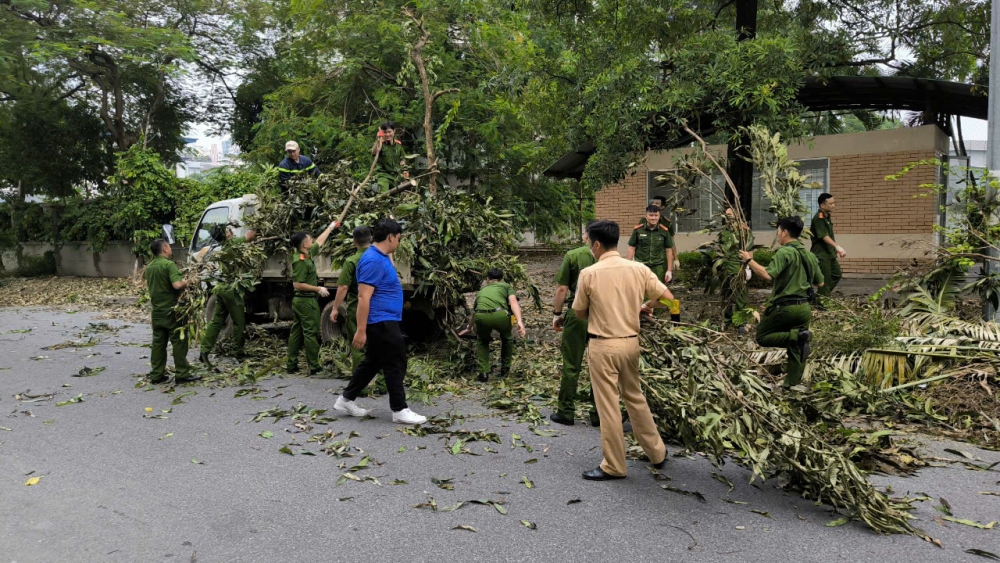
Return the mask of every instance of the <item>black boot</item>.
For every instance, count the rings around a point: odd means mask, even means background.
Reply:
[[[812,334],[810,330],[800,330],[798,334],[798,342],[800,357],[800,361],[806,362],[811,350],[810,342],[811,344]]]
[[[201,352],[199,356],[199,361],[207,366],[212,367],[212,365],[210,361],[209,354],[205,352]]]
[[[482,382],[487,382],[489,377],[487,373],[479,373],[477,376],[477,381]]]

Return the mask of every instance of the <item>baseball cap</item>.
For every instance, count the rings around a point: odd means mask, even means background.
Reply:
[[[288,141],[285,145],[285,150],[298,150],[299,146],[297,142],[295,141]]]

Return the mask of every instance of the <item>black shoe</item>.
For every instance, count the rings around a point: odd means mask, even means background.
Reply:
[[[187,375],[189,376],[179,377],[175,377],[175,382],[178,383],[191,382],[198,381],[202,380],[202,376],[198,374]]]
[[[557,412],[550,415],[550,420],[553,422],[564,425],[574,425],[576,421],[572,418],[568,418],[563,416]]]
[[[810,344],[812,337],[811,331],[807,330],[800,330],[798,334],[798,342],[800,358],[801,363],[807,360],[811,350]]]
[[[159,384],[166,383],[170,379],[166,376],[162,376],[157,378],[151,378],[153,377],[148,378],[148,382],[151,384]]]
[[[664,458],[661,462],[657,463],[651,463],[650,466],[656,469],[662,469],[665,465],[667,461],[667,458],[666,453]]]
[[[309,372],[310,377],[311,376],[315,376],[323,374],[324,372],[323,368],[311,368]]]
[[[208,353],[202,352],[199,356],[199,362],[200,362],[210,367],[212,366]]]
[[[589,416],[589,421],[591,426],[594,427],[600,427],[600,420],[599,416],[595,413],[591,412]]]
[[[476,378],[478,382],[487,382],[489,377],[487,373],[479,373]]]
[[[496,376],[500,379],[506,378],[509,374],[509,370],[501,370],[498,376]]]
[[[299,374],[300,372],[299,368],[287,368],[286,366],[286,374],[292,375]]]
[[[631,422],[627,420],[623,422],[623,433],[628,433],[633,432],[633,428]]]
[[[625,479],[625,476],[618,476],[609,474],[605,472],[599,467],[583,473],[582,476],[585,480],[599,481]]]

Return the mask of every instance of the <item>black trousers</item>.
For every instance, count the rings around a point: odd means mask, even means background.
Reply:
[[[390,321],[367,324],[367,340],[365,358],[354,371],[342,395],[348,400],[354,401],[379,372],[383,371],[390,400],[390,408],[394,413],[407,408],[405,393],[404,380],[407,367],[406,346],[399,322]]]

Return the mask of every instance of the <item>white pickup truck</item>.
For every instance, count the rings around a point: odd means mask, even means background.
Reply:
[[[255,291],[245,297],[247,321],[255,320],[266,315],[266,322],[293,320],[291,301],[293,293],[290,276],[291,254],[279,253],[269,257],[264,269],[262,279]],[[210,252],[221,244],[212,234],[223,232],[227,225],[233,225],[236,236],[244,236],[247,230],[244,219],[254,214],[259,204],[258,196],[251,194],[242,197],[215,202],[207,207],[203,213],[188,248],[188,257],[196,256],[202,249],[208,247]],[[404,331],[413,336],[433,333],[435,313],[427,299],[414,295],[415,284],[411,272],[410,264],[398,260],[396,264],[404,289]],[[340,269],[334,270],[329,257],[321,255],[315,259],[320,285],[330,289],[330,297],[319,300],[322,311],[321,335],[324,342],[328,342],[340,336],[343,317],[342,313],[338,320],[340,326],[331,322],[330,317]],[[215,305],[215,297],[211,296],[205,311],[206,319],[210,319]],[[227,336],[231,333],[232,327],[230,319],[222,335]]]

